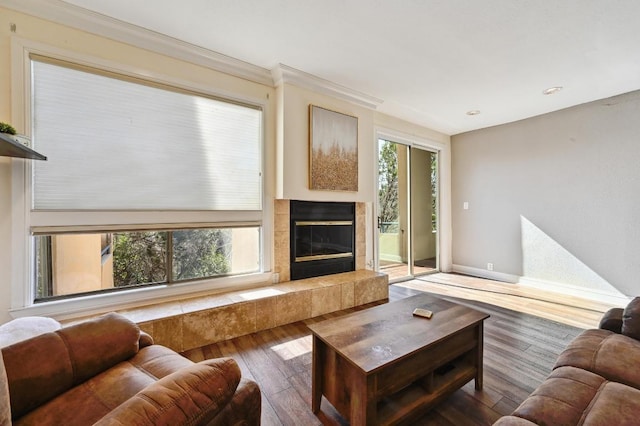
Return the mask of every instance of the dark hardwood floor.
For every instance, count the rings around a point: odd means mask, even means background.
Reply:
[[[557,356],[582,329],[534,316],[479,302],[440,295],[440,297],[484,311],[492,316],[485,321],[484,374],[484,387],[482,391],[475,391],[473,380],[456,392],[414,424],[421,425],[490,425],[500,417],[513,411],[549,374]],[[347,423],[323,398],[321,412],[317,417],[310,409],[311,393],[311,352],[312,342],[310,331],[305,325],[358,310],[351,309],[299,322],[188,351],[183,354],[194,361],[223,356],[233,357],[238,363],[244,376],[254,379],[260,386],[262,393],[262,425],[340,425]],[[389,292],[391,301],[417,294],[418,290],[392,285]]]

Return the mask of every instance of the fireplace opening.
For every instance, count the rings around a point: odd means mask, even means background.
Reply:
[[[355,270],[355,203],[298,201],[292,200],[290,204],[291,266],[291,280],[351,271]]]

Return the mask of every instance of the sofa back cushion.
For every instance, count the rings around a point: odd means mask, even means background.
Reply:
[[[626,307],[623,312],[622,334],[633,338],[640,341],[640,297],[635,297]]]
[[[47,333],[2,349],[7,375],[10,398],[12,418],[16,419],[71,388],[104,371],[122,361],[129,359],[137,353],[140,331],[137,325],[119,314],[111,313],[95,319],[64,328],[55,332]]]

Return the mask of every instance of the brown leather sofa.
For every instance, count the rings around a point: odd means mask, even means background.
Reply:
[[[502,417],[493,426],[518,425],[640,425],[640,297],[635,297],[624,310],[620,308],[611,309],[602,318],[599,329],[586,330],[576,337],[559,356],[549,377],[509,416]]]
[[[112,313],[101,317],[48,333],[2,348],[0,360],[0,425],[189,425],[259,425],[261,412],[261,396],[257,383],[241,378],[241,371],[232,358],[218,358],[195,363],[165,347],[153,344],[152,338],[123,316]]]

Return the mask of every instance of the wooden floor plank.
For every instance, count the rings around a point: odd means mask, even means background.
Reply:
[[[241,353],[246,364],[255,379],[259,384],[262,391],[268,397],[279,393],[286,389],[290,388],[291,384],[285,374],[277,368],[269,358],[266,353],[272,348],[260,346],[254,334],[233,339]]]
[[[467,384],[424,416],[416,421],[416,425],[446,426],[459,425],[490,425],[501,416],[511,413],[541,382],[549,374],[558,355],[579,332],[596,324],[608,305],[582,301],[572,298],[563,299],[545,294],[537,294],[503,284],[450,274],[437,274],[427,281],[422,279],[390,286],[389,300],[394,301],[425,291],[488,313],[492,316],[485,321],[484,374],[484,389],[476,392],[473,382]],[[254,380],[261,386],[263,406],[262,425],[346,425],[347,421],[323,398],[320,413],[316,416],[310,410],[311,386],[312,339],[307,325],[368,308],[364,306],[333,313],[184,352],[184,355],[195,361],[223,356],[233,357],[238,363],[244,376]]]
[[[439,407],[438,411],[453,424],[462,426],[491,425],[501,417],[499,413],[483,404],[479,404],[470,396],[466,393],[462,392],[456,392],[448,398],[447,402]],[[472,406],[473,410],[468,409]]]
[[[278,415],[282,425],[290,426],[309,425],[322,425],[321,421],[314,415],[310,409],[310,405],[304,400],[294,388],[289,388],[282,391],[270,399]]]

